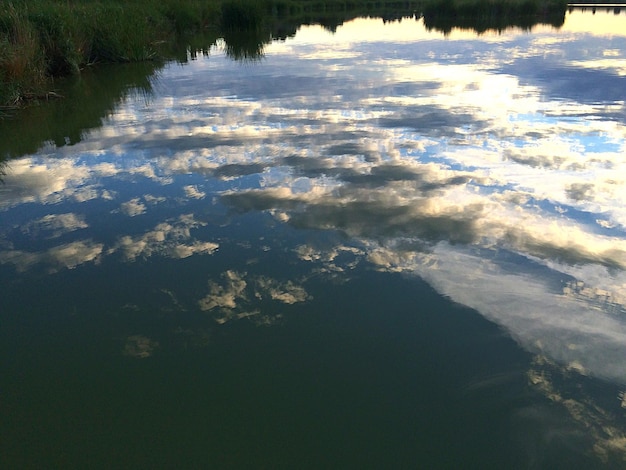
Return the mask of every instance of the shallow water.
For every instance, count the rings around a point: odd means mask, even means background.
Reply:
[[[64,132],[63,117],[77,114],[66,101],[32,113],[58,113],[47,125],[19,132],[1,128],[13,159],[6,160],[0,195],[0,278],[1,286],[0,463],[8,468],[49,467],[435,468],[621,468],[626,454],[626,223],[625,134],[626,14],[570,11],[563,26],[483,33],[426,31],[421,21],[354,20],[330,32],[318,26],[302,26],[294,37],[266,45],[259,60],[231,61],[222,42],[185,63],[171,62],[146,81],[140,73],[115,82],[115,68],[65,86],[84,97],[94,96],[110,80],[110,96]]]

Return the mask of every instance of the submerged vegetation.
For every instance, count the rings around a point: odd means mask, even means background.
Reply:
[[[79,73],[82,69],[96,63],[135,62],[163,58],[169,45],[186,33],[210,29],[225,40],[227,53],[237,59],[248,59],[262,53],[263,44],[272,39],[292,35],[300,24],[318,23],[332,30],[343,22],[358,16],[377,16],[384,19],[423,18],[427,27],[448,30],[452,27],[476,23],[478,31],[510,24],[526,26],[539,22],[562,23],[566,6],[565,0],[423,0],[419,1],[375,0],[13,0],[0,5],[0,119],[7,110],[33,98],[48,99],[58,96],[47,92],[51,78]]]

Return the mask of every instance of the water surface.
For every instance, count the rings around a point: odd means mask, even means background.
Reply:
[[[563,27],[541,26],[497,32],[428,31],[420,20],[385,23],[379,19],[358,19],[329,32],[318,26],[302,26],[294,37],[264,45],[262,57],[232,61],[223,42],[158,70],[148,84],[138,75],[115,82],[113,68],[95,80],[72,85],[82,97],[111,81],[109,104],[100,103],[65,135],[59,113],[49,142],[37,144],[42,129],[2,135],[20,146],[5,163],[0,196],[0,280],[2,284],[0,404],[1,461],[8,468],[126,467],[309,468],[621,468],[626,454],[626,232],[625,132],[626,16],[601,10],[569,12]],[[65,104],[54,104],[67,115],[76,116]]]

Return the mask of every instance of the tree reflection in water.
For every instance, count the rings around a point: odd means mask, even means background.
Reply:
[[[323,12],[310,11],[291,16],[282,10],[264,14],[257,9],[241,18],[242,5],[238,3],[231,16],[225,13],[221,33],[184,38],[164,49],[164,61],[98,67],[93,71],[84,71],[81,76],[60,80],[56,83],[65,99],[49,102],[21,111],[16,119],[0,119],[0,135],[11,135],[12,139],[0,139],[0,155],[11,158],[35,152],[47,142],[58,147],[79,142],[84,132],[100,126],[103,119],[130,93],[140,93],[148,97],[160,70],[168,59],[183,63],[199,54],[207,55],[213,46],[222,47],[229,58],[243,62],[258,61],[263,57],[265,46],[273,41],[292,37],[301,26],[319,24],[332,33],[345,22],[358,18],[380,18],[384,21],[423,21],[427,29],[448,33],[455,27],[482,33],[490,30],[502,31],[510,27],[529,29],[538,24],[549,24],[558,28],[564,22],[565,7],[558,5],[541,13],[524,14],[520,11],[492,8],[486,13],[481,3],[457,11],[445,9],[449,2],[432,2],[427,9],[412,3],[363,9],[327,9]]]

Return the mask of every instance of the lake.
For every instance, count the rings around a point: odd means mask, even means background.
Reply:
[[[422,20],[356,19],[335,27],[302,24],[293,35],[237,52],[224,39],[166,63],[100,67],[57,85],[66,99],[24,111],[20,119],[0,123],[3,160],[0,187],[0,465],[4,468],[524,468],[624,468],[626,454],[626,11],[600,8],[567,11],[564,24],[482,31],[426,28]]]

